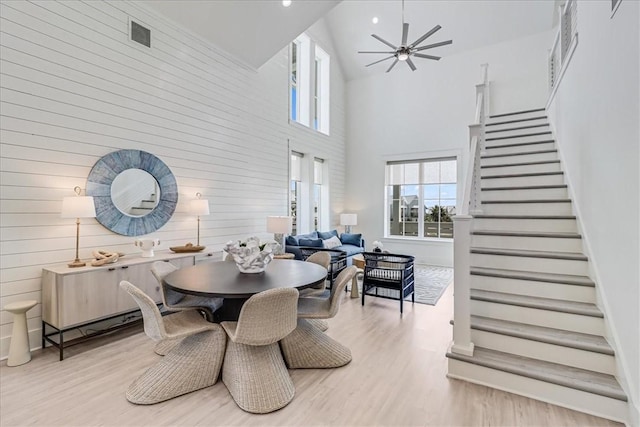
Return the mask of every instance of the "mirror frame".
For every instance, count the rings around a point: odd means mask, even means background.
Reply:
[[[157,230],[167,223],[172,216],[176,208],[178,200],[178,190],[175,178],[168,166],[155,156],[145,151],[124,149],[108,154],[99,159],[91,170],[87,179],[86,194],[95,198],[96,218],[99,223],[115,233],[128,236],[138,236],[148,234]],[[133,217],[124,214],[115,206],[111,198],[111,186],[116,176],[127,169],[141,169],[153,176],[158,183],[160,191],[160,199],[156,207],[146,215],[141,217]]]

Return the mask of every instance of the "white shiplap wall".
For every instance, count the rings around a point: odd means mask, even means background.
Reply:
[[[161,249],[196,241],[196,218],[186,212],[187,203],[200,191],[210,202],[211,215],[201,218],[201,243],[212,250],[221,249],[226,241],[254,234],[265,236],[266,215],[286,215],[288,191],[288,142],[330,162],[331,212],[341,212],[344,198],[345,157],[344,78],[333,55],[331,77],[331,136],[288,124],[288,51],[286,47],[257,71],[246,68],[209,43],[152,10],[132,2],[78,1],[20,1],[1,2],[0,9],[1,163],[0,168],[0,306],[23,299],[41,300],[41,267],[73,260],[75,247],[75,221],[60,218],[62,197],[72,195],[74,185],[85,187],[89,170],[100,157],[118,149],[138,149],[150,152],[165,162],[177,178],[180,200],[174,217],[152,236],[162,240]],[[96,248],[135,254],[134,238],[113,234],[93,219],[84,219],[81,226],[80,257],[86,260]],[[152,49],[128,41],[128,21],[130,17],[152,28]],[[40,346],[41,329],[40,304],[27,313],[32,349]],[[12,325],[11,314],[0,311],[0,357],[6,357]],[[322,21],[310,29],[315,39],[332,55],[331,40]]]

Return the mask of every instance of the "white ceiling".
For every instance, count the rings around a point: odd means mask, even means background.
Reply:
[[[284,8],[279,0],[145,0],[144,3],[205,38],[254,68],[258,68],[296,37],[323,16],[331,33],[343,71],[349,80],[385,72],[392,60],[368,67],[364,65],[389,55],[357,54],[357,50],[390,50],[387,46],[370,36],[374,33],[395,45],[400,44],[402,16],[402,0],[294,0],[290,8]],[[445,57],[461,52],[550,30],[554,24],[554,11],[559,0],[405,0],[404,20],[409,24],[409,42],[413,41],[438,24],[443,27],[421,45],[452,39],[454,44],[428,50],[422,53]],[[437,61],[415,58],[416,73],[437,65]],[[374,16],[379,18],[379,24],[371,23]],[[399,63],[396,67],[408,65]]]

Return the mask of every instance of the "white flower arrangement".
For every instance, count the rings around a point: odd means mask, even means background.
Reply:
[[[383,247],[383,246],[382,242],[378,241],[374,241],[372,244],[375,252],[376,251],[377,252],[382,251]]]

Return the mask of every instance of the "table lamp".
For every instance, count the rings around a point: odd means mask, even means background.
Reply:
[[[86,266],[85,262],[80,261],[79,256],[79,240],[80,218],[92,218],[96,217],[95,205],[93,197],[89,196],[80,196],[81,192],[81,188],[77,186],[73,189],[77,196],[65,197],[63,199],[61,217],[64,218],[76,218],[76,235],[75,260],[67,265],[70,267],[77,267]]]
[[[191,213],[197,215],[197,246],[200,246],[199,240],[200,238],[200,216],[206,215],[210,215],[208,199],[201,199],[202,194],[198,192],[196,195],[196,199],[192,200],[190,208]]]
[[[288,216],[268,216],[267,219],[267,232],[274,233],[274,240],[280,244],[280,248],[275,251],[275,255],[279,255],[284,253],[285,243],[284,241],[285,235],[291,233],[292,227],[292,217]]]
[[[345,227],[345,233],[351,233],[351,226],[353,225],[357,225],[357,214],[341,214],[340,217],[340,225],[346,226]]]

